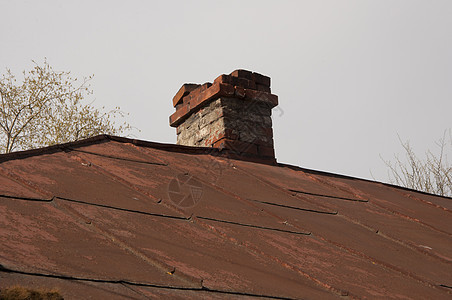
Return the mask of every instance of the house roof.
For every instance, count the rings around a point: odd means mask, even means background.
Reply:
[[[271,165],[234,159],[226,151],[155,143],[103,135],[82,141],[0,156],[0,289],[17,284],[29,287],[57,288],[65,298],[120,298],[143,299],[162,297],[181,298],[221,298],[242,297],[327,299],[340,297],[361,298],[451,298],[452,292],[452,199],[418,192],[386,184],[305,169],[283,164]]]

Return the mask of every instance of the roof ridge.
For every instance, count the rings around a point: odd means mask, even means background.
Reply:
[[[222,157],[232,159],[243,160],[256,163],[262,163],[269,164],[260,160],[256,157],[236,154],[232,151],[224,150],[216,148],[187,146],[183,145],[157,142],[143,140],[104,134],[80,140],[33,149],[8,153],[0,154],[0,163],[6,161],[53,153],[60,151],[72,151],[76,148],[103,142],[112,141],[123,143],[130,143],[138,146],[147,147],[172,152],[182,152],[185,154],[204,154]],[[285,167],[293,170],[339,178],[359,180],[371,183],[378,183],[386,186],[411,192],[416,192],[425,195],[440,197],[444,199],[452,200],[452,197],[438,195],[392,184],[358,177],[325,171],[304,168],[299,166],[278,162],[273,166]]]
[[[110,140],[122,143],[130,143],[142,147],[146,147],[173,152],[182,152],[185,154],[205,154],[224,157],[226,158],[243,160],[252,162],[269,164],[268,160],[263,160],[258,157],[250,155],[236,153],[233,151],[223,149],[207,147],[199,147],[165,143],[148,141],[104,134],[99,135],[81,140],[48,146],[40,148],[14,152],[4,154],[0,154],[0,163],[6,161],[26,158],[28,157],[54,153],[60,151],[71,151],[71,148],[76,148],[97,143],[105,142]]]

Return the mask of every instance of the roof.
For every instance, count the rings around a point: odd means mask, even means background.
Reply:
[[[217,149],[197,148],[155,143],[103,135],[82,141],[0,156],[0,288],[18,284],[29,287],[57,288],[66,299],[92,299],[117,298],[144,299],[161,297],[182,298],[286,298],[325,299],[341,297],[360,298],[411,298],[450,299],[452,292],[452,199],[431,195],[376,182],[310,170],[284,164],[270,165],[234,159]]]

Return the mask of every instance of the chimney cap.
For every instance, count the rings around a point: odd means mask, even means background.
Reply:
[[[234,97],[246,100],[264,102],[272,108],[278,105],[278,95],[271,94],[270,83],[270,77],[254,72],[242,69],[238,69],[227,75],[223,74],[217,77],[213,83],[208,82],[202,85],[191,83],[187,83],[182,86],[173,98],[173,106],[176,107],[176,112],[169,117],[170,126],[174,127],[178,126],[195,111],[201,107],[208,104],[213,99],[221,97]]]

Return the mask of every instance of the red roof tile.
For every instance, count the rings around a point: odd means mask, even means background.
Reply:
[[[65,298],[127,298],[136,299],[159,298],[201,298],[260,297],[325,299],[346,296],[353,298],[450,298],[452,294],[452,199],[413,191],[384,184],[280,164],[271,165],[233,159],[227,151],[153,143],[109,136],[100,136],[89,140],[0,156],[0,288],[18,284],[30,287],[56,287]]]

